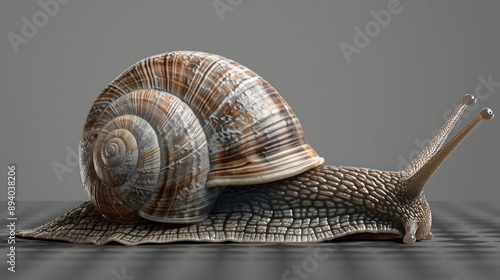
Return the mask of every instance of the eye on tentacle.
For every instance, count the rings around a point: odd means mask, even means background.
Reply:
[[[403,181],[399,186],[398,193],[403,197],[411,201],[418,201],[419,197],[423,196],[422,192],[426,183],[438,168],[459,145],[481,122],[492,120],[494,115],[492,110],[488,108],[482,109],[478,116],[474,119],[459,132],[449,141],[445,143],[446,139],[463,113],[467,106],[476,103],[476,98],[472,95],[466,94],[461,103],[424,149],[404,170],[400,172],[403,177]],[[408,217],[403,221],[404,231],[403,242],[407,244],[413,244],[416,240],[423,239],[431,239],[434,235],[430,232],[431,218],[429,209],[429,214],[428,221],[413,217]],[[412,204],[411,207],[416,207]]]

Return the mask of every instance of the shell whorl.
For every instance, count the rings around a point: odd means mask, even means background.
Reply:
[[[180,51],[153,56],[137,62],[108,85],[95,101],[85,125],[80,146],[80,160],[82,180],[93,203],[102,214],[112,220],[131,221],[143,218],[161,222],[190,223],[202,220],[209,213],[222,190],[219,186],[258,184],[278,180],[296,175],[323,163],[323,159],[307,144],[298,120],[287,104],[270,84],[249,69],[231,60],[215,55],[200,52]]]

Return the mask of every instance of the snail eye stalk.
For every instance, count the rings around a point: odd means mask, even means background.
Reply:
[[[461,103],[452,114],[445,123],[439,130],[434,137],[415,159],[401,172],[408,183],[405,191],[412,195],[418,195],[422,190],[425,184],[438,168],[469,134],[483,121],[488,121],[493,119],[494,115],[492,110],[488,108],[484,108],[476,118],[475,118],[449,141],[445,145],[445,140],[452,130],[466,107],[475,103],[477,99],[472,95],[466,94]]]

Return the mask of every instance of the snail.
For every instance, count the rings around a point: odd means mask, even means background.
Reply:
[[[344,237],[379,239],[402,238],[403,243],[412,244],[421,239],[431,239],[431,210],[423,192],[424,185],[436,170],[459,144],[481,121],[493,119],[493,112],[487,107],[460,132],[445,144],[445,140],[466,107],[477,100],[471,95],[465,95],[461,103],[420,154],[403,171],[386,171],[364,168],[323,165],[324,160],[307,143],[299,121],[287,103],[269,83],[247,68],[227,58],[202,52],[178,51],[148,57],[131,66],[108,85],[95,101],[85,123],[80,144],[80,165],[82,181],[91,200],[41,227],[16,232],[19,237],[99,244],[114,242],[129,245],[186,241],[282,243],[319,242]]]

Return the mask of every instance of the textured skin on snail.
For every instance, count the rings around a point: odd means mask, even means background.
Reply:
[[[199,52],[179,51],[150,57],[136,63],[111,83],[95,101],[84,128],[80,150],[82,180],[91,199],[64,215],[35,229],[18,231],[17,236],[82,243],[106,244],[113,241],[128,245],[185,241],[218,242],[268,242],[272,243],[319,242],[346,236],[361,235],[374,239],[403,238],[404,243],[411,244],[418,240],[431,238],[431,211],[423,193],[424,185],[436,170],[459,144],[481,121],[493,119],[493,112],[487,108],[445,145],[445,140],[466,107],[477,100],[468,94],[432,140],[410,165],[400,172],[350,167],[322,165],[323,161],[306,142],[299,121],[286,103],[272,86],[249,69],[231,60],[218,56]]]
[[[89,202],[80,206],[68,214],[37,230],[34,234],[36,238],[61,239],[67,241],[81,241],[99,244],[115,241],[125,244],[160,243],[182,241],[195,241],[218,242],[226,241],[243,242],[273,242],[278,243],[301,242],[317,242],[340,237],[353,233],[374,232],[387,234],[387,238],[404,235],[404,229],[399,221],[406,218],[414,217],[425,222],[430,221],[430,209],[423,196],[419,197],[411,208],[406,208],[394,194],[399,175],[395,173],[345,167],[321,166],[291,178],[263,185],[228,188],[220,198],[217,206],[204,221],[188,226],[176,226],[146,221],[130,224],[122,224],[106,220]],[[418,232],[418,239],[424,238],[427,232]],[[404,209],[414,211],[406,214]],[[422,226],[428,229],[429,225]]]

